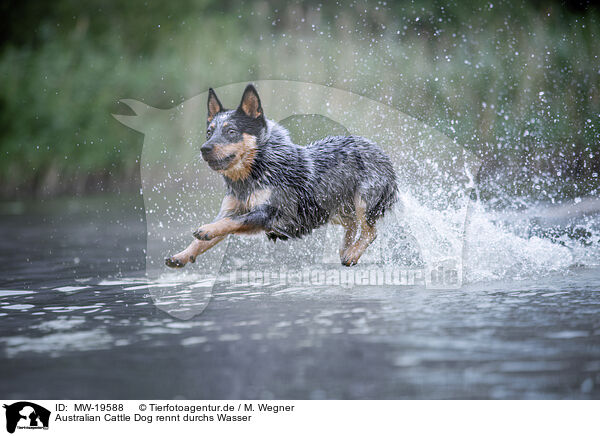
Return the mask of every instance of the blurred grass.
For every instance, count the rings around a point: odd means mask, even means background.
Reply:
[[[51,6],[14,3],[5,20],[13,23],[4,29],[5,37],[0,53],[0,195],[13,198],[31,194],[48,195],[134,188],[138,182],[137,167],[143,138],[114,121],[110,113],[129,113],[117,103],[120,98],[135,98],[157,107],[171,107],[213,86],[263,79],[297,80],[334,86],[387,103],[437,128],[479,154],[485,160],[487,184],[520,195],[567,197],[597,194],[600,166],[600,71],[599,18],[596,10],[568,10],[553,2],[540,7],[524,2],[415,2],[411,5],[355,2],[350,8],[318,3],[261,2],[245,3],[187,0],[173,3],[98,1],[59,0]]]

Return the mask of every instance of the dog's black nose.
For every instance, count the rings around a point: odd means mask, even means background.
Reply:
[[[201,148],[200,150],[204,159],[207,159],[208,155],[209,156],[213,149],[213,146],[210,144],[204,144]]]

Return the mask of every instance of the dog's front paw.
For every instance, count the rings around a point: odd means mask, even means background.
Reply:
[[[179,260],[172,256],[170,257],[165,258],[165,265],[171,268],[181,268],[185,266],[185,264]]]
[[[214,236],[211,231],[210,229],[205,226],[201,227],[193,233],[193,236],[197,239],[203,241],[207,241],[211,240]]]

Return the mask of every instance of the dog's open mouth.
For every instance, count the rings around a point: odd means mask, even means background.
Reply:
[[[232,154],[223,158],[219,159],[206,159],[207,162],[211,169],[216,170],[223,170],[227,169],[235,158],[236,157],[236,153],[232,153]]]

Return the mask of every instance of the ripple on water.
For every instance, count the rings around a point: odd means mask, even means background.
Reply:
[[[553,339],[569,339],[581,337],[588,337],[589,333],[586,331],[582,331],[571,330],[567,331],[563,331],[550,333],[546,334],[546,337]]]
[[[200,344],[207,342],[207,338],[205,337],[198,336],[194,337],[189,337],[181,340],[181,342],[180,342],[182,346],[189,346],[193,345]]]
[[[218,341],[223,342],[236,341],[241,339],[241,335],[237,334],[223,334],[218,336]]]
[[[63,286],[61,287],[53,288],[53,290],[66,293],[71,292],[76,292],[81,290],[88,289],[91,287],[89,286]]]
[[[84,351],[106,349],[110,348],[113,342],[112,336],[102,329],[73,332],[62,332],[54,333],[38,337],[16,336],[5,338],[1,338],[0,341],[5,343],[5,352],[7,357],[11,358],[23,353],[38,353],[55,357],[67,352],[74,351]]]
[[[71,317],[69,318],[62,316],[58,318],[53,320],[44,321],[39,324],[35,327],[41,330],[48,331],[59,331],[70,330],[86,322],[84,317]]]
[[[565,369],[566,365],[564,362],[556,361],[515,361],[511,362],[504,362],[500,364],[498,369],[502,372],[506,372],[510,373],[515,372],[533,372],[535,373],[545,371],[560,371]]]
[[[6,305],[2,307],[2,309],[17,310],[27,310],[32,308],[35,307],[34,305],[30,304],[14,304],[10,305]]]
[[[146,281],[142,279],[138,279],[130,278],[132,279],[112,280],[107,280],[109,279],[101,280],[98,284],[98,286],[119,286],[135,284],[135,283],[140,284],[146,283]]]
[[[35,294],[35,291],[25,290],[0,290],[0,297],[23,295]]]
[[[97,304],[85,306],[67,306],[60,308],[55,308],[51,309],[52,312],[57,313],[66,313],[81,310],[93,310],[94,312],[99,310],[103,308],[104,303],[97,303]]]

